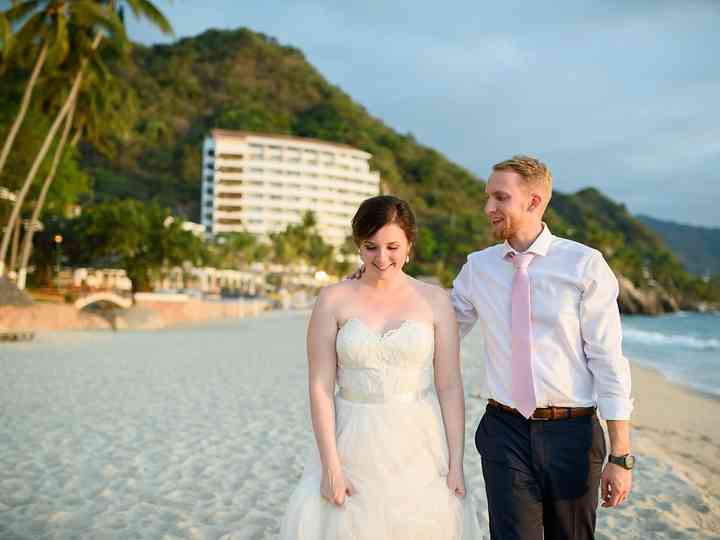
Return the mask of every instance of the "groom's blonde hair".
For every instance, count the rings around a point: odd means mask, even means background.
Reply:
[[[546,193],[548,202],[552,194],[552,176],[548,167],[543,163],[537,159],[526,155],[516,155],[511,158],[496,164],[492,167],[494,171],[512,171],[520,175],[529,187],[541,189]]]

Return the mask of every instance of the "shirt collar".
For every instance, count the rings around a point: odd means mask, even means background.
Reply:
[[[543,228],[541,233],[526,251],[526,253],[533,253],[537,255],[546,256],[553,239],[553,236],[545,222],[542,223]],[[517,252],[506,239],[503,246],[503,258],[516,254]]]

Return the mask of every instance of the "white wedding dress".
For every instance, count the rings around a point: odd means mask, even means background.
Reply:
[[[347,321],[339,331],[336,340],[338,393],[335,398],[337,448],[344,472],[358,492],[348,499],[343,507],[337,507],[322,498],[320,491],[321,467],[316,445],[292,496],[281,525],[280,540],[456,540],[481,538],[478,520],[469,494],[462,500],[447,488],[448,450],[439,403],[433,388],[434,330],[425,322],[407,320],[399,328],[380,334],[367,327],[361,320],[354,318]]]

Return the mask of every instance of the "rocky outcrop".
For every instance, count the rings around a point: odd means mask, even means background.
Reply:
[[[19,290],[15,285],[15,284],[3,277],[0,277],[0,306],[30,306],[33,302],[30,296],[24,291]]]
[[[618,301],[621,313],[628,314],[634,314],[657,315],[679,311],[681,307],[677,299],[671,294],[661,288],[643,289],[637,288],[632,281],[620,275],[618,279],[620,291]]]

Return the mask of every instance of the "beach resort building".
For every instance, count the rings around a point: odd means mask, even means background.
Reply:
[[[305,138],[214,129],[204,140],[203,151],[201,210],[202,224],[208,234],[245,231],[265,238],[270,233],[284,230],[288,224],[300,223],[303,212],[311,209],[318,220],[318,231],[327,243],[338,247],[351,232],[350,222],[359,204],[365,199],[378,194],[380,187],[380,175],[369,167],[370,154],[349,146]]]

